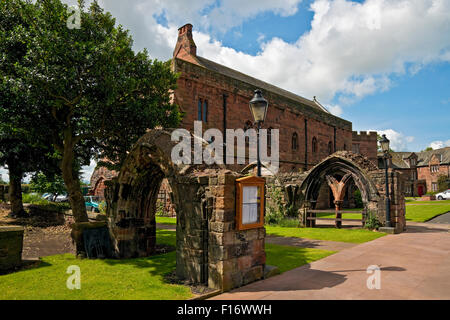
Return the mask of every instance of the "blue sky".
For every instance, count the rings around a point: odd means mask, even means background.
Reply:
[[[399,151],[419,151],[431,145],[436,148],[450,145],[450,0],[282,0],[276,1],[204,0],[182,1],[133,0],[126,3],[117,0],[99,1],[134,37],[136,50],[147,48],[152,57],[164,60],[171,57],[177,34],[177,28],[186,23],[194,24],[194,38],[200,55],[271,83],[310,99],[314,96],[333,113],[352,122],[355,130],[376,130],[387,135],[391,139],[393,148]]]
[[[419,151],[429,146],[436,148],[450,146],[450,1],[446,0],[269,0],[193,0],[189,1],[173,0],[164,1],[154,0],[99,0],[100,5],[112,14],[133,35],[135,51],[147,48],[152,58],[163,60],[171,58],[177,35],[177,28],[189,22],[194,25],[194,37],[199,55],[258,78],[310,99],[314,96],[334,114],[353,122],[353,130],[375,130],[387,134],[395,151]],[[89,177],[96,163],[91,163],[90,167],[85,167],[85,181]],[[76,4],[76,0],[65,0],[70,5]]]

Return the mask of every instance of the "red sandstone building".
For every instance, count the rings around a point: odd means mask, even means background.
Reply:
[[[404,191],[406,196],[421,196],[429,192],[438,192],[438,180],[440,176],[446,176],[450,181],[450,147],[443,148],[429,151],[416,152],[392,152],[390,153],[392,157],[390,165],[394,170],[402,172],[406,178]]]
[[[174,102],[179,105],[181,110],[184,114],[181,127],[193,132],[194,121],[202,121],[202,126],[204,131],[210,128],[218,128],[225,134],[225,129],[249,128],[253,120],[249,108],[249,103],[255,89],[261,89],[269,104],[266,121],[263,126],[269,133],[271,129],[279,129],[279,151],[280,171],[284,172],[295,171],[304,171],[311,168],[324,158],[338,150],[347,150],[363,154],[375,163],[377,159],[377,132],[368,132],[363,131],[359,133],[352,131],[352,123],[333,115],[314,98],[310,100],[297,95],[197,55],[197,50],[193,37],[191,24],[186,24],[178,30],[178,38],[173,55],[172,65],[174,72],[181,73],[178,82],[178,87],[173,93]],[[101,174],[94,174],[91,183],[94,194],[102,196],[103,190],[96,187],[98,179],[104,179]],[[270,135],[268,143],[270,147]]]

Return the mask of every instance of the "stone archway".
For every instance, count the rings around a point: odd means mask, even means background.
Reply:
[[[171,133],[163,130],[151,130],[138,140],[129,153],[117,177],[109,181],[105,193],[107,204],[107,221],[116,258],[126,258],[151,255],[154,251],[156,242],[156,225],[155,218],[157,194],[163,177],[168,179],[172,192],[171,200],[177,213],[176,236],[176,273],[178,277],[196,283],[202,283],[216,289],[229,290],[263,277],[265,261],[264,241],[265,235],[264,228],[237,231],[235,221],[236,217],[235,206],[235,180],[243,175],[229,170],[222,166],[190,165],[177,165],[171,161],[171,152],[175,143],[171,141]]]
[[[373,212],[381,223],[385,223],[385,201],[384,172],[364,156],[347,151],[338,151],[325,159],[313,168],[307,172],[301,186],[304,198],[303,207],[313,209],[315,208],[321,187],[325,184],[330,187],[334,197],[335,210],[339,210],[349,183],[354,183],[356,187],[360,190],[365,212]],[[401,175],[391,172],[390,176],[390,188],[395,191],[391,195],[391,217],[392,223],[399,231],[403,231],[405,224],[405,209]]]
[[[208,217],[205,188],[197,176],[190,174],[193,168],[188,165],[175,165],[171,159],[171,151],[175,143],[171,141],[171,133],[163,130],[151,130],[138,140],[126,158],[118,176],[110,181],[105,192],[107,207],[108,226],[111,236],[116,257],[120,258],[143,257],[155,253],[156,245],[156,204],[159,190],[163,179],[167,178],[172,191],[171,199],[177,214],[177,275],[181,278],[188,279],[197,283],[207,283],[208,251],[208,228],[207,221]],[[195,251],[194,255],[190,254]]]
[[[301,187],[305,195],[304,199],[313,205],[317,199],[320,187],[323,183],[334,184],[338,185],[341,181],[345,185],[352,177],[356,186],[360,189],[364,203],[368,205],[378,202],[380,196],[376,185],[370,176],[370,173],[380,171],[375,165],[366,158],[361,155],[346,151],[339,151],[328,157],[321,162],[312,169],[308,171],[305,179],[304,179]],[[336,175],[341,177],[338,182]]]

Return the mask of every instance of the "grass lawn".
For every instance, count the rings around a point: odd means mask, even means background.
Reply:
[[[37,300],[76,300],[91,299],[110,300],[114,299],[123,300],[129,299],[168,300],[181,300],[194,297],[188,287],[180,285],[169,284],[164,281],[164,275],[175,269],[176,251],[151,257],[121,260],[106,259],[102,260],[76,259],[72,254],[55,255],[42,258],[39,266],[6,275],[0,275],[0,300],[28,299]],[[266,244],[267,264],[276,266],[283,272],[323,258],[335,252],[316,249],[308,249],[271,244]],[[81,272],[81,290],[69,290],[66,286],[66,281],[70,275],[65,272],[70,265],[79,265]],[[168,230],[157,230],[157,243],[175,245],[176,241],[176,232]]]
[[[376,232],[364,229],[347,229],[325,228],[287,228],[275,226],[266,226],[266,233],[273,236],[292,237],[297,237],[309,239],[323,240],[356,243],[362,243],[370,241],[386,235],[385,233]]]
[[[156,216],[156,223],[164,224],[169,225],[176,225],[176,217],[166,217]]]
[[[421,204],[413,205],[406,205],[406,221],[424,222],[429,220],[439,215],[450,211],[450,202],[444,203],[444,201],[435,202],[437,201],[432,201],[433,204],[429,204],[419,205]]]
[[[152,299],[187,299],[193,296],[187,286],[169,284],[164,281],[163,275],[175,269],[176,251],[168,253],[151,257],[121,260],[114,260],[110,259],[102,260],[76,259],[73,255],[69,254],[50,256],[42,258],[42,263],[37,267],[6,275],[0,276],[0,300],[11,299]],[[81,290],[69,290],[66,286],[66,281],[69,276],[66,272],[69,265],[79,265],[81,272]],[[157,239],[158,243],[175,244],[175,231],[157,230]]]
[[[326,257],[336,252],[330,251],[317,249],[301,248],[291,246],[287,246],[271,244],[265,244],[266,256],[266,265],[276,266],[279,268],[281,273],[298,267],[303,265]]]

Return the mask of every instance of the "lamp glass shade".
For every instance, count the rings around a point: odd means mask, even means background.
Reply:
[[[383,134],[382,137],[383,138],[379,141],[380,143],[381,148],[383,152],[388,152],[390,149],[389,144],[390,146],[390,143],[389,138],[388,140],[385,134]]]
[[[260,90],[258,89],[259,90],[255,90],[255,94],[249,104],[250,110],[254,119],[255,122],[264,122],[267,112],[268,104],[267,100],[264,99]]]

